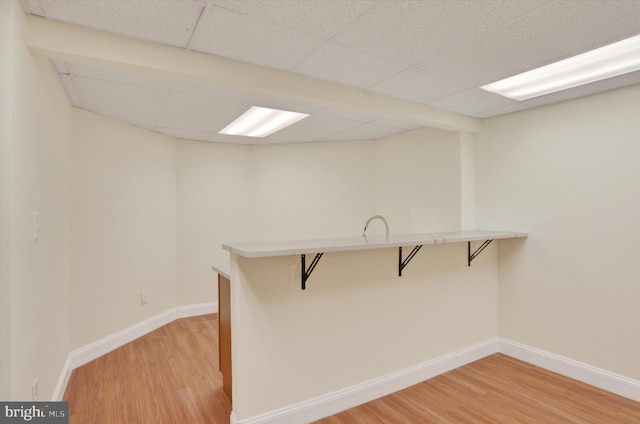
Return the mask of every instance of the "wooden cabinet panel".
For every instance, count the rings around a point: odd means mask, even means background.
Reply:
[[[232,401],[232,370],[231,347],[231,331],[230,298],[230,281],[225,276],[218,275],[218,293],[219,315],[219,364],[223,379],[223,391],[230,401]]]

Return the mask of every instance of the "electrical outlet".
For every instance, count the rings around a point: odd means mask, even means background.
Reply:
[[[38,380],[36,379],[33,384],[32,387],[32,401],[38,401]]]
[[[289,281],[289,285],[292,286],[296,286],[301,284],[301,265],[299,264],[291,264],[290,266]]]
[[[141,293],[141,304],[144,305],[148,303],[148,290],[143,290]]]

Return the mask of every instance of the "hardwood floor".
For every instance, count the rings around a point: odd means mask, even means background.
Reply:
[[[163,424],[192,423],[196,424],[229,423],[231,405],[222,392],[222,381],[218,366],[217,314],[176,320],[73,371],[63,399],[69,401],[70,424]]]
[[[64,398],[69,402],[70,424],[186,424],[228,424],[231,405],[223,393],[217,353],[217,314],[177,320],[75,370],[72,374]],[[577,423],[582,424],[640,424],[640,403],[625,399],[500,354],[496,354],[393,394],[316,422],[316,424],[464,424],[468,423],[509,424]]]
[[[640,424],[640,403],[629,400],[500,354],[495,354],[401,391],[319,421],[314,424],[391,424],[424,423],[453,424],[467,423],[506,424],[578,423],[583,424]]]

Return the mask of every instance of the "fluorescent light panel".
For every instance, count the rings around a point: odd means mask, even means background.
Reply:
[[[219,134],[236,135],[241,135],[251,137],[265,137],[278,131],[310,115],[306,114],[257,106],[253,106],[219,132]]]
[[[575,56],[517,75],[484,86],[480,88],[516,100],[524,100],[613,77],[640,70],[640,35],[637,35]]]

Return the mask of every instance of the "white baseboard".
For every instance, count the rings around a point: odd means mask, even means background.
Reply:
[[[71,352],[71,356],[70,367],[74,369],[110,352],[175,320],[177,317],[175,308],[140,322],[83,347]]]
[[[573,360],[538,349],[505,339],[498,338],[498,351],[504,354],[556,373],[588,384],[615,394],[640,402],[640,381],[635,380]]]
[[[72,370],[71,365],[71,355],[68,355],[64,365],[60,376],[53,393],[51,401],[62,401],[62,399],[70,378]]]
[[[346,389],[331,393],[272,412],[242,420],[237,419],[232,410],[230,424],[295,424],[312,422],[408,387],[474,361],[498,352],[599,388],[636,401],[640,401],[640,382],[629,378],[506,339],[494,338],[481,343],[392,374],[387,375]]]
[[[498,349],[495,338],[394,373],[384,376],[341,390],[262,415],[242,420],[238,420],[232,411],[230,419],[231,424],[296,424],[312,422],[400,390],[495,353]]]
[[[199,304],[182,306],[176,307],[124,329],[104,338],[71,352],[68,356],[55,389],[52,401],[58,401],[62,399],[72,371],[77,368],[163,326],[177,319],[213,313],[217,313],[218,307],[217,301]]]
[[[196,304],[192,305],[182,306],[176,308],[177,312],[177,318],[184,318],[203,315],[212,314],[218,312],[218,302],[208,302],[206,303]]]
[[[502,338],[494,338],[400,371],[284,408],[261,415],[239,421],[232,410],[230,424],[295,424],[312,422],[392,393],[498,352],[633,400],[640,402],[640,381],[635,380],[535,348]],[[72,370],[150,332],[179,318],[208,314],[217,312],[218,306],[216,302],[177,307],[139,323],[70,353],[65,364],[53,395],[53,401],[61,400],[69,380]]]

